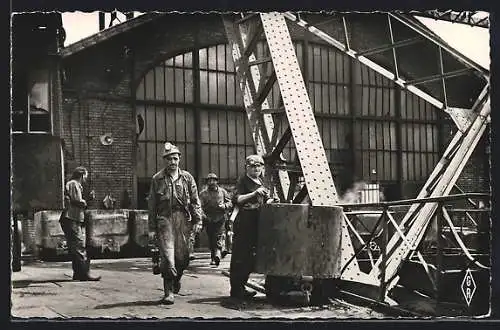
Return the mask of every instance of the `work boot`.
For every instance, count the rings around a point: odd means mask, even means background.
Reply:
[[[174,295],[172,291],[173,281],[170,279],[165,279],[164,277],[163,281],[164,291],[164,296],[161,300],[160,303],[162,304],[169,305],[174,304]]]
[[[215,256],[214,259],[214,264],[217,268],[219,266],[220,262],[220,258],[219,256]]]
[[[73,275],[73,280],[80,281],[100,281],[101,277],[102,276],[95,276],[95,277],[88,274],[86,275]]]
[[[256,292],[254,291],[249,291],[245,289],[241,290],[237,290],[235,291],[231,290],[230,295],[233,298],[239,299],[241,300],[250,299],[256,295]]]

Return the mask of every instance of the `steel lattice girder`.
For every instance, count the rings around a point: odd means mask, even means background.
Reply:
[[[464,24],[472,26],[485,28],[489,28],[489,14],[484,12],[470,11],[458,11],[448,10],[444,11],[434,10],[429,11],[415,12],[410,12],[413,16],[418,16],[456,23]]]
[[[393,81],[402,87],[439,108],[448,112],[460,128],[450,146],[417,198],[434,197],[446,195],[450,192],[467,161],[478,142],[486,127],[490,111],[488,87],[489,73],[479,66],[423,30],[417,25],[402,16],[394,14],[387,14],[387,21],[390,33],[391,45],[378,47],[363,52],[367,54],[392,49],[394,61],[394,73],[388,70],[352,49],[350,43],[345,16],[342,17],[345,36],[345,43],[341,42],[291,13],[285,13],[285,17],[298,24],[323,40]],[[352,243],[343,245],[344,251],[352,265],[345,265],[342,278],[346,280],[353,280],[369,284],[380,284],[385,286],[387,279],[394,279],[404,259],[417,248],[436,209],[436,204],[426,204],[422,207],[416,206],[412,207],[405,218],[413,220],[405,234],[394,235],[388,243],[388,255],[379,258],[368,276],[359,270],[352,247]],[[396,19],[438,46],[440,63],[439,62],[440,75],[418,79],[422,82],[426,80],[441,80],[444,98],[440,100],[401,78],[397,61],[396,49],[414,43],[409,40],[395,43],[391,23],[391,19]],[[485,78],[485,87],[471,110],[450,108],[447,101],[445,79],[454,75],[461,74],[467,71],[474,71]],[[445,73],[443,69],[442,54],[444,50],[467,66],[459,72]],[[397,280],[390,283],[389,289],[397,282]]]
[[[275,138],[273,134],[276,130],[275,124],[272,115],[261,112],[261,108],[269,108],[266,91],[269,91],[265,84],[259,84],[265,78],[258,65],[249,65],[249,62],[255,62],[256,59],[253,53],[258,37],[262,32],[262,25],[259,20],[256,24],[250,20],[257,15],[250,15],[245,18],[236,22],[227,16],[223,16],[222,18],[227,37],[232,48],[232,54],[235,65],[237,78],[244,98],[244,104],[256,149],[258,155],[264,156],[271,154],[274,149]],[[274,168],[268,165],[265,170],[269,172],[276,182],[278,193],[282,199],[288,192],[290,185],[290,179],[286,171]],[[271,180],[268,174],[265,177],[269,184]],[[251,24],[249,29],[245,24],[247,21]],[[272,77],[266,81],[272,80]]]
[[[446,86],[443,81],[451,75],[459,74],[459,72],[445,73],[443,69],[442,58],[443,49],[466,65],[467,71],[474,71],[485,78],[486,82],[489,80],[488,73],[471,61],[456,52],[432,36],[428,35],[417,26],[402,17],[387,14],[391,40],[391,45],[374,48],[364,54],[375,53],[387,50],[392,50],[395,65],[393,73],[352,49],[350,45],[345,17],[342,18],[346,39],[344,44],[290,13],[285,13],[284,16],[364,64],[392,80],[397,84],[452,115],[468,117],[457,125],[460,129],[452,143],[426,184],[427,188],[432,185],[431,191],[422,190],[418,198],[442,196],[449,193],[478,141],[485,129],[489,112],[488,87],[484,88],[482,93],[472,110],[481,110],[464,115],[460,112],[470,110],[450,108],[446,99]],[[426,204],[422,207],[418,207],[418,212],[408,212],[407,218],[412,220],[407,231],[394,236],[389,243],[387,260],[380,258],[368,274],[361,272],[355,256],[346,221],[343,226],[343,252],[345,256],[342,257],[343,279],[375,285],[386,285],[386,279],[394,279],[402,262],[412,250],[416,249],[435,210],[434,204]],[[397,62],[396,49],[413,43],[413,41],[395,42],[390,21],[395,18],[438,46],[440,59],[440,74],[430,78],[442,81],[444,100],[439,100],[401,78]],[[276,69],[276,63],[281,65],[281,73],[276,75],[282,91],[292,90],[286,79],[289,73],[279,53],[283,52],[281,40],[285,36],[290,38],[285,24],[274,26],[277,20],[282,20],[281,14],[272,14],[261,14],[261,18],[267,18],[271,24],[267,29],[281,30],[277,33],[272,31],[266,36],[276,39],[269,46],[273,60]],[[269,90],[269,84],[259,84],[261,93],[254,94],[252,104],[258,107],[246,109],[254,111],[258,108],[259,116],[263,115],[262,105]],[[293,122],[297,108],[289,109],[285,106],[292,133],[295,126],[301,125]],[[284,57],[288,60],[296,59],[291,41],[284,46],[289,53]],[[276,134],[272,134],[273,143],[267,146],[267,152],[276,155],[280,150],[272,149],[278,140]],[[278,143],[281,149],[285,140],[289,139],[290,132],[287,130]],[[307,183],[308,190],[318,188],[314,185],[319,177]],[[295,83],[299,88],[303,82],[301,75],[297,74]],[[305,128],[316,127],[315,120],[305,123]],[[259,121],[253,121],[249,114],[250,124],[259,129]],[[382,262],[388,266],[382,266],[384,281],[380,277],[380,267]],[[245,53],[251,54],[250,47],[242,45]],[[253,64],[264,63],[250,58]],[[308,102],[308,97],[306,92],[302,97]],[[321,199],[315,196],[313,204]],[[235,58],[235,63],[239,62],[242,58]],[[289,96],[293,101],[294,96],[292,92]],[[250,40],[256,40],[255,34]],[[314,114],[308,114],[314,119]],[[311,169],[306,169],[304,175]],[[308,146],[311,142],[305,141]],[[312,111],[309,104],[308,110]],[[268,113],[275,110],[269,109]],[[228,39],[232,39],[228,33]],[[394,285],[395,281],[389,284]],[[276,40],[279,35],[280,40]]]
[[[430,103],[437,108],[445,110],[450,106],[447,97],[448,96],[445,80],[456,76],[472,72],[483,80],[483,86],[487,84],[489,80],[489,72],[476,63],[466,57],[455,50],[431,33],[425,30],[418,24],[404,16],[393,13],[387,13],[387,29],[390,33],[391,43],[380,47],[385,51],[392,50],[393,65],[392,68],[386,65],[378,63],[362,54],[365,52],[371,53],[374,49],[364,50],[357,50],[352,48],[353,40],[349,37],[350,32],[346,22],[347,15],[342,16],[345,42],[340,41],[329,34],[321,30],[293,13],[288,12],[284,13],[285,17],[301,26],[314,35],[382,75],[391,80],[397,85]],[[421,37],[427,41],[435,45],[441,56],[438,64],[439,70],[435,75],[424,77],[403,78],[403,74],[404,70],[398,60],[398,51],[414,43],[407,39],[405,44],[394,40],[393,27],[396,21],[401,24],[414,31],[414,36]],[[449,56],[457,60],[463,67],[460,71],[455,70],[451,72],[444,72],[442,58],[443,50]],[[441,82],[441,88],[443,96],[433,94],[423,88],[411,83],[412,80],[420,84],[437,80]],[[462,104],[451,106],[454,108],[467,109],[471,106]],[[478,94],[481,89],[479,87]]]

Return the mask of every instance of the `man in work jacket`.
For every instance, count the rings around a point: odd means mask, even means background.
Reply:
[[[263,173],[264,162],[261,156],[257,155],[251,155],[246,158],[245,164],[246,170],[246,174],[238,179],[233,198],[233,204],[239,208],[239,210],[233,225],[234,233],[232,253],[230,268],[230,283],[231,287],[230,296],[237,299],[243,299],[250,298],[257,293],[244,289],[250,274],[254,270],[256,258],[257,237],[258,229],[258,220],[260,209],[263,204],[272,202],[273,200],[270,196],[270,191],[264,185],[261,178]]]
[[[152,178],[148,201],[148,214],[149,236],[151,241],[156,240],[160,251],[160,268],[163,279],[164,296],[160,303],[169,304],[174,304],[174,293],[178,293],[180,289],[180,282],[183,272],[189,264],[189,248],[188,241],[192,230],[199,232],[202,227],[202,211],[195,180],[189,172],[179,169],[180,151],[175,145],[167,142],[164,146],[163,157],[165,166],[162,170],[155,174]]]
[[[210,172],[206,178],[207,188],[200,192],[200,197],[202,208],[204,212],[206,221],[205,221],[210,250],[211,252],[211,265],[219,265],[221,259],[221,255],[224,244],[225,237],[224,230],[228,210],[230,209],[232,205],[229,194],[226,190],[218,185],[218,178],[216,174]]]
[[[65,207],[61,215],[60,222],[61,227],[65,235],[72,261],[73,276],[73,280],[82,281],[99,281],[101,277],[94,277],[89,274],[90,263],[85,246],[85,239],[83,231],[84,225],[84,210],[87,206],[86,200],[82,198],[83,192],[82,184],[87,180],[88,172],[85,167],[76,167],[70,180],[65,184]]]

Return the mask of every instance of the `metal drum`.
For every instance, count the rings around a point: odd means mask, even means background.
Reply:
[[[59,257],[63,258],[68,256],[68,249],[66,240],[59,221],[62,211],[63,210],[45,210],[34,213],[35,231],[35,243],[38,249],[39,257],[43,260],[52,257]]]
[[[314,206],[303,204],[266,204],[261,209],[259,220],[256,272],[266,274],[266,293],[269,298],[275,299],[284,293],[295,290],[303,293],[307,305],[315,291],[327,294],[325,286],[321,287],[317,284],[322,282],[331,284],[330,280],[339,280],[341,270],[341,232],[343,217],[342,208],[338,207]]]
[[[87,210],[85,213],[87,233],[87,243],[89,252],[93,257],[102,256],[114,256],[119,254],[124,246],[130,242],[130,235],[128,221],[129,217],[128,210],[99,210]]]

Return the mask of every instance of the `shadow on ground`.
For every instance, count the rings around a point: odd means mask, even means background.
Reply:
[[[267,309],[274,308],[268,301],[266,297],[254,297],[249,300],[241,300],[233,298],[227,296],[215,297],[208,298],[194,299],[187,302],[193,304],[198,304],[219,305],[225,308],[236,310],[245,310],[249,311],[254,310],[263,310]]]
[[[154,306],[161,305],[159,300],[149,300],[145,301],[122,302],[110,304],[104,304],[95,306],[94,309],[108,309],[122,307],[146,306]]]
[[[73,280],[71,279],[47,279],[45,280],[23,280],[13,281],[12,283],[12,287],[15,288],[25,288],[32,284],[49,283],[69,282],[73,282]]]

